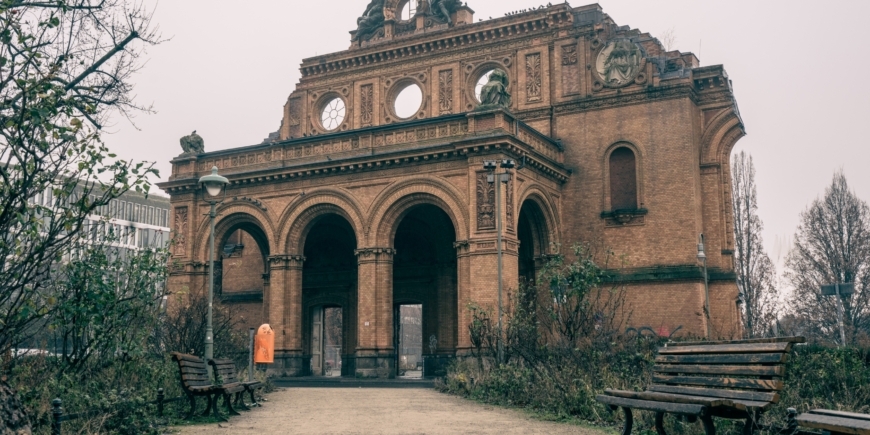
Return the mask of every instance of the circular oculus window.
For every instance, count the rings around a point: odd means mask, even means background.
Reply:
[[[395,114],[402,119],[408,119],[415,116],[422,105],[423,99],[423,94],[421,89],[417,84],[413,83],[406,86],[401,90],[398,93],[395,99],[394,106]]]
[[[340,98],[336,97],[328,101],[323,107],[321,113],[321,122],[324,128],[330,131],[338,129],[344,121],[346,114],[346,107],[344,101]]]
[[[474,95],[478,102],[482,101],[481,100],[481,93],[483,88],[489,81],[490,77],[495,70],[496,69],[490,69],[481,75],[476,84],[474,92]]]
[[[400,8],[400,21],[408,21],[412,19],[416,14],[416,0],[409,0],[404,2]]]

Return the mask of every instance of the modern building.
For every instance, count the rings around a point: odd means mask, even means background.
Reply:
[[[414,8],[408,0],[375,0],[366,8],[347,50],[302,60],[302,78],[286,103],[280,130],[263,144],[174,158],[171,178],[160,186],[170,194],[176,261],[168,286],[205,291],[208,268],[208,203],[196,181],[215,167],[230,180],[225,201],[219,206],[216,233],[218,252],[241,243],[249,262],[231,271],[224,265],[222,277],[246,283],[223,293],[244,292],[247,303],[276,331],[276,373],[289,376],[323,374],[323,311],[332,308],[342,309],[342,375],[393,377],[398,373],[398,312],[403,305],[422,305],[423,360],[427,374],[437,373],[450,359],[471,353],[469,303],[492,307],[498,303],[497,221],[504,221],[504,289],[516,288],[520,278],[532,278],[547,258],[578,242],[591,241],[613,250],[625,263],[611,264],[613,279],[625,293],[630,316],[624,328],[647,327],[665,336],[673,333],[727,337],[740,336],[738,291],[733,270],[730,153],[745,132],[728,75],[722,65],[701,66],[695,54],[665,49],[654,36],[618,23],[597,5],[574,7],[566,3],[536,7],[495,19],[475,20],[473,9],[458,2],[432,2],[439,7]],[[506,80],[511,99],[505,108],[479,109],[481,92],[497,69]],[[519,166],[503,189],[501,208],[483,161],[513,159]],[[697,259],[699,235],[705,234],[706,266]]]

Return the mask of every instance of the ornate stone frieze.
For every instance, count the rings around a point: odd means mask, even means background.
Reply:
[[[377,247],[373,247],[369,248],[356,249],[354,252],[359,261],[387,261],[392,260],[392,257],[396,254],[396,250],[391,248]]]
[[[477,176],[476,185],[477,207],[477,226],[478,230],[495,229],[495,192],[493,183],[489,183],[487,179],[489,173],[481,172]]]
[[[542,76],[541,53],[533,53],[526,55],[526,90],[527,102],[537,102],[542,100]]]
[[[369,126],[373,124],[374,104],[374,96],[373,94],[374,88],[372,84],[368,84],[361,87],[360,103],[361,117],[361,124],[364,126]]]
[[[275,255],[268,257],[271,270],[283,270],[291,268],[301,268],[306,259],[304,256],[295,254],[283,254],[279,255]]]
[[[441,115],[450,114],[453,110],[453,70],[445,70],[439,72],[439,111]]]
[[[176,256],[187,256],[187,237],[186,237],[188,225],[188,206],[174,208],[174,235],[175,245],[174,252]]]

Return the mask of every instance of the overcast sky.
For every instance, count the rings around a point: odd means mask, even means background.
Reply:
[[[618,23],[658,36],[673,27],[677,49],[699,55],[702,65],[723,64],[730,75],[748,135],[739,142],[734,152],[747,151],[755,160],[761,216],[765,225],[765,244],[774,258],[776,239],[793,236],[801,213],[812,200],[823,194],[836,170],[843,168],[852,189],[865,201],[870,201],[870,152],[867,135],[870,124],[870,85],[862,81],[870,68],[864,31],[870,11],[869,1],[675,0],[603,0],[598,3]],[[246,2],[191,0],[145,0],[156,5],[155,21],[169,41],[148,50],[148,63],[135,79],[139,103],[153,104],[158,114],[137,116],[134,127],[126,120],[117,120],[104,140],[123,158],[156,161],[164,180],[170,172],[169,160],[180,153],[179,138],[195,129],[204,138],[207,151],[257,144],[279,127],[283,105],[298,81],[301,59],[347,49],[357,19],[369,0],[250,0]],[[538,6],[542,0],[467,0],[476,13],[475,20],[502,17],[507,12]],[[574,0],[572,6],[588,4]]]

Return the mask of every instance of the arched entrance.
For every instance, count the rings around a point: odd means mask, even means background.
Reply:
[[[232,313],[240,330],[259,327],[264,321],[264,303],[269,286],[269,264],[270,246],[265,232],[252,216],[242,213],[237,213],[228,216],[216,225],[215,256],[215,293],[225,303],[232,304]]]
[[[457,260],[455,248],[456,232],[450,217],[439,207],[429,204],[419,204],[408,209],[400,220],[394,236],[395,255],[393,268],[394,340],[397,358],[396,367],[399,375],[417,365],[417,361],[410,361],[418,355],[422,358],[422,375],[432,376],[444,373],[446,366],[455,355],[457,339]],[[414,328],[413,315],[419,305],[421,328]]]
[[[533,285],[538,271],[545,256],[549,251],[548,247],[549,243],[548,231],[544,214],[539,204],[531,199],[526,199],[523,203],[520,210],[517,227],[517,235],[519,242],[518,274],[520,282]]]
[[[336,214],[325,214],[313,222],[305,238],[302,283],[303,350],[310,361],[310,374],[317,376],[330,375],[354,375],[353,356],[356,346],[357,284],[358,264],[354,252],[356,248],[356,236],[352,227],[344,217]]]

